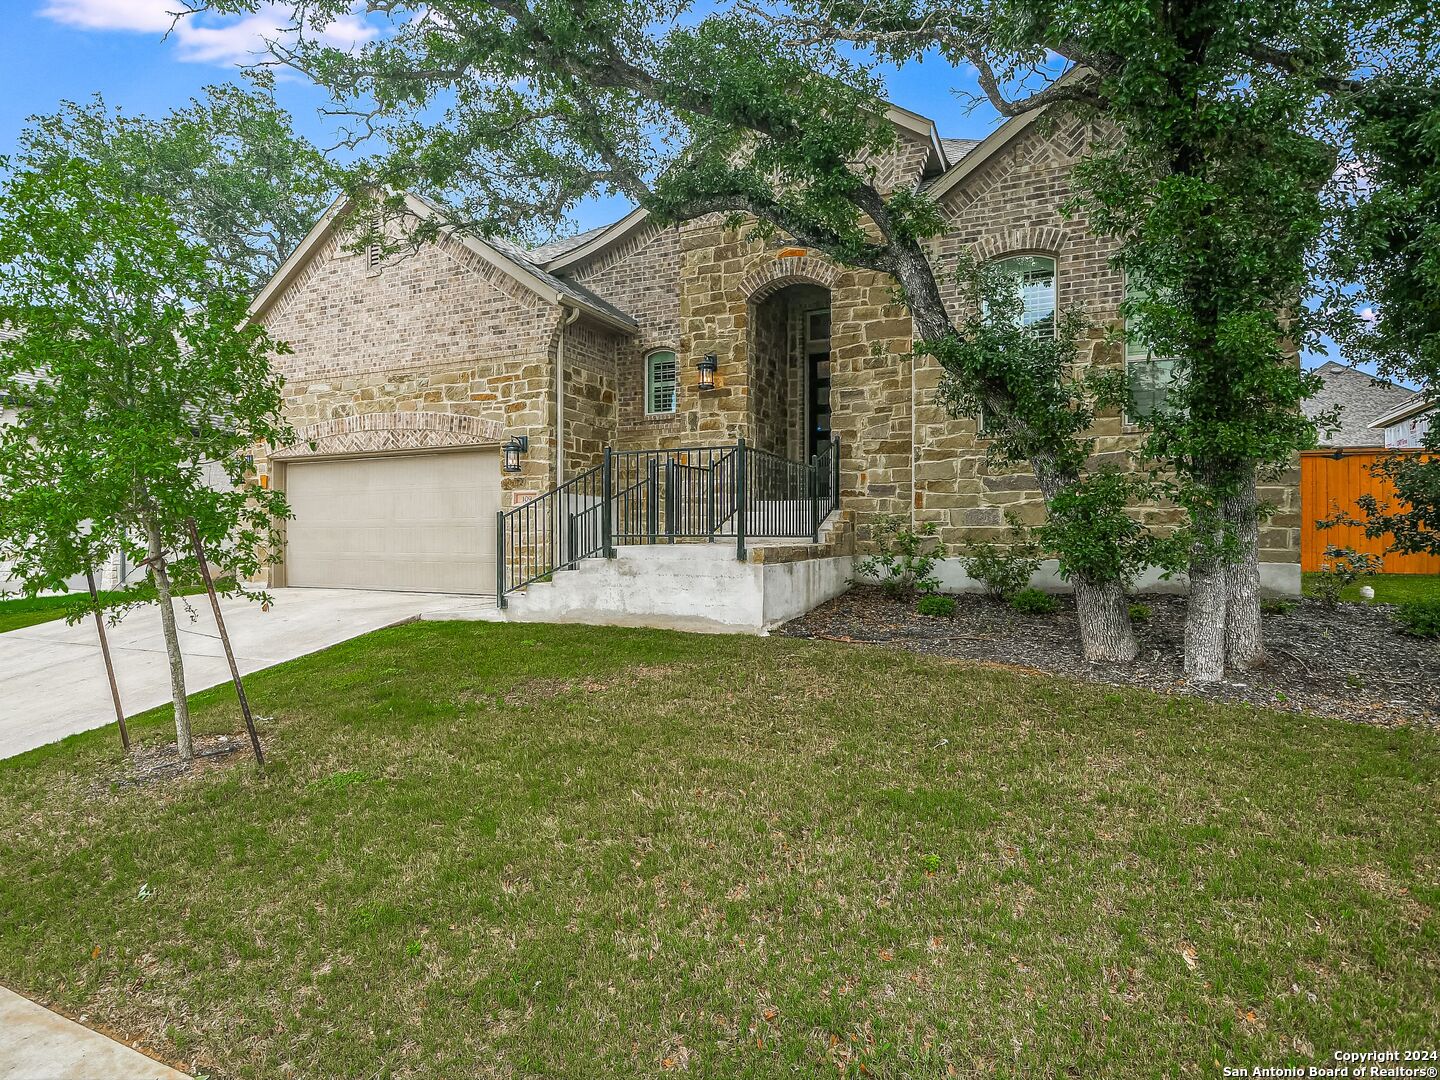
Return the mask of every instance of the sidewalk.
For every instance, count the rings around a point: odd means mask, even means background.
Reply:
[[[185,1075],[109,1038],[50,1011],[0,986],[0,1080],[190,1080]]]

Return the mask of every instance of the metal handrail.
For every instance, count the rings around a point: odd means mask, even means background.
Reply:
[[[614,558],[617,545],[734,538],[737,558],[744,561],[750,538],[807,538],[817,543],[821,524],[840,504],[839,439],[833,436],[806,462],[798,462],[738,439],[733,444],[649,450],[606,450],[601,464],[519,506],[497,514],[497,603],[504,608],[507,595],[592,556]]]

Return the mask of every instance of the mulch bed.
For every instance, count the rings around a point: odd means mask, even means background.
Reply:
[[[1400,634],[1393,625],[1390,606],[1344,603],[1331,610],[1312,599],[1297,600],[1287,614],[1265,616],[1264,629],[1270,662],[1262,671],[1232,674],[1217,684],[1194,684],[1184,678],[1182,646],[1185,604],[1182,596],[1144,596],[1141,601],[1151,609],[1150,619],[1135,623],[1141,654],[1133,665],[1090,664],[1081,657],[1073,602],[1062,596],[1056,614],[1025,617],[1001,602],[978,596],[960,596],[952,619],[917,616],[914,601],[894,598],[873,586],[858,586],[777,630],[780,635],[883,645],[927,654],[986,662],[1077,677],[1098,683],[1141,687],[1167,694],[1186,694],[1224,702],[1238,702],[1388,726],[1415,724],[1440,727],[1440,644]]]

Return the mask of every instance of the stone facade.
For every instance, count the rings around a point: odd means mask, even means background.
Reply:
[[[556,484],[556,417],[563,414],[563,466],[566,479],[601,462],[606,445],[622,450],[727,444],[738,438],[798,461],[808,452],[804,314],[827,299],[830,316],[829,423],[841,446],[841,493],[859,550],[870,548],[879,514],[904,514],[916,523],[935,522],[948,556],[981,539],[1003,539],[1006,510],[1033,524],[1041,518],[1040,498],[1027,471],[992,468],[974,419],[949,417],[934,399],[941,374],[932,359],[911,357],[911,322],[885,275],[847,268],[781,241],[763,241],[715,216],[665,228],[642,220],[617,232],[614,241],[554,257],[543,271],[635,320],[630,329],[541,295],[458,241],[448,240],[379,266],[328,239],[257,317],[294,351],[278,358],[291,422],[311,433],[346,425],[359,450],[401,448],[404,425],[351,417],[425,415],[426,446],[445,436],[440,416],[462,416],[475,423],[465,438],[530,436],[521,474],[504,478],[513,503]],[[948,227],[930,248],[941,274],[963,250],[988,260],[1023,253],[1055,258],[1058,307],[1082,304],[1094,320],[1113,331],[1125,283],[1110,264],[1114,245],[1090,232],[1083,216],[1063,216],[1073,167],[1091,134],[1079,124],[1036,122],[958,173],[937,198]],[[1263,561],[1298,562],[1299,478],[1291,471],[1262,493],[1278,510],[1262,534]],[[913,186],[937,167],[934,145],[908,130],[874,172],[889,184]],[[646,358],[657,349],[676,353],[679,379],[674,413],[646,413]],[[1121,461],[1138,436],[1117,413],[1096,421],[1097,453]],[[1100,330],[1086,344],[1084,364],[1123,363],[1116,335]],[[711,352],[719,358],[715,389],[697,389],[697,362]],[[1178,522],[1176,509],[1152,505],[1139,511],[1153,525]],[[557,366],[563,337],[563,394],[557,396]],[[958,289],[947,296],[958,315]]]

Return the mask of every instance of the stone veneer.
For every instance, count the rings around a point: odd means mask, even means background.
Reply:
[[[911,358],[911,324],[886,275],[848,268],[779,242],[761,241],[713,216],[670,228],[644,223],[626,241],[558,271],[635,318],[638,330],[626,335],[585,316],[562,328],[565,313],[451,240],[374,268],[331,238],[260,317],[294,352],[277,358],[290,420],[333,453],[477,444],[484,437],[530,436],[521,474],[503,480],[512,501],[522,501],[555,483],[556,354],[561,333],[565,342],[565,476],[598,464],[606,445],[634,449],[728,443],[741,436],[798,459],[803,452],[801,379],[775,365],[777,356],[794,355],[800,327],[764,305],[781,290],[798,282],[830,290],[832,429],[842,442],[841,489],[860,550],[867,550],[878,515],[896,513],[936,524],[948,555],[979,539],[1004,539],[1003,511],[1038,522],[1042,506],[1028,471],[992,469],[972,419],[950,417],[933,401],[940,374],[933,360]],[[949,228],[931,247],[941,271],[963,249],[987,259],[1028,252],[1056,257],[1059,305],[1084,304],[1096,321],[1114,323],[1123,280],[1109,265],[1114,245],[1089,233],[1083,216],[1063,217],[1071,167],[1086,147],[1087,130],[1073,123],[1034,124],[940,199]],[[1279,509],[1262,533],[1262,560],[1283,564],[1298,560],[1299,491],[1293,471],[1262,492]],[[674,414],[648,416],[644,399],[645,356],[656,349],[673,350],[679,361],[678,409]],[[1117,414],[1096,421],[1097,452],[1120,461],[1138,437]],[[907,137],[878,171],[892,183],[913,183],[926,149]],[[1119,364],[1120,348],[1098,331],[1085,346],[1086,364]],[[712,351],[719,359],[716,390],[698,393],[696,361]],[[1140,513],[1160,527],[1181,519],[1173,507],[1149,506]],[[464,417],[475,425],[447,432],[445,416]],[[958,291],[951,285],[947,298],[958,315]]]

